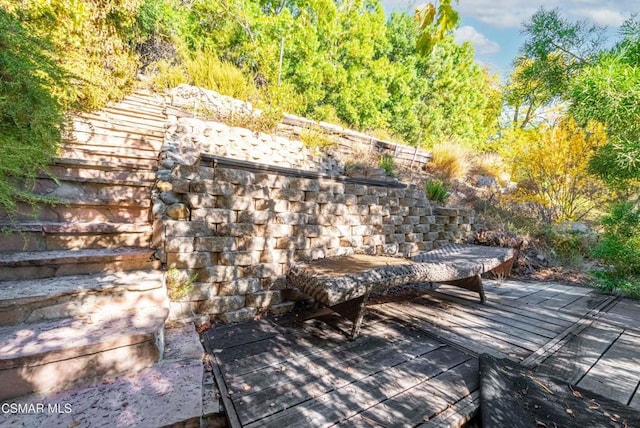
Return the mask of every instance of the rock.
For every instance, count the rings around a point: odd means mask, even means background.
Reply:
[[[479,175],[475,177],[476,186],[479,187],[489,187],[487,188],[495,187],[497,186],[497,182],[495,178],[493,177],[486,176],[482,175]]]
[[[168,205],[171,205],[176,204],[181,202],[175,193],[171,191],[165,191],[159,194],[160,198],[160,199]]]
[[[185,204],[181,203],[177,203],[170,206],[166,209],[166,215],[175,220],[184,220],[189,219],[190,213],[189,209]]]
[[[156,185],[157,189],[161,192],[165,192],[170,191],[173,189],[173,186],[171,182],[166,181],[162,180],[163,181],[159,181]]]

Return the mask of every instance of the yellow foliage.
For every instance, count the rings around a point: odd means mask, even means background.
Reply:
[[[547,222],[581,219],[598,203],[596,196],[601,189],[599,181],[587,172],[588,163],[595,150],[605,143],[607,137],[601,124],[591,124],[586,128],[581,128],[572,117],[564,118],[549,126],[541,126],[538,131],[516,131],[511,134],[508,149],[511,155],[513,177],[519,182],[518,190],[515,196],[520,202],[533,203],[540,209],[540,213]]]

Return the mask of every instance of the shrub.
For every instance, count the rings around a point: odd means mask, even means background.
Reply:
[[[386,173],[387,175],[391,177],[395,177],[397,176],[394,170],[394,161],[393,156],[389,155],[382,155],[379,160],[378,163],[378,167],[383,169]]]
[[[450,195],[448,188],[441,180],[432,180],[425,183],[425,190],[427,197],[430,201],[436,202],[441,204],[445,204]]]
[[[218,93],[246,101],[255,93],[255,87],[239,68],[229,62],[221,61],[211,50],[201,50],[193,53],[190,57],[185,60],[185,69],[190,80],[191,84],[218,92]]]
[[[549,226],[544,226],[536,235],[549,249],[549,256],[555,264],[565,267],[572,268],[580,268],[588,257],[592,254],[595,243],[595,235],[578,231],[564,230]]]
[[[45,169],[49,162],[56,152],[64,122],[64,100],[70,90],[67,85],[68,77],[51,56],[52,47],[49,43],[33,36],[17,19],[0,8],[0,92],[0,149],[2,153],[0,157],[0,207],[10,213],[15,212],[17,200],[34,203],[40,199],[28,193],[28,185],[18,188],[11,182],[12,177],[24,177],[27,184],[35,178],[38,171]]]
[[[600,286],[609,291],[617,288],[623,290],[628,294],[640,295],[640,211],[637,206],[630,202],[621,202],[612,205],[609,214],[603,218],[604,232],[601,239],[592,254],[606,265],[605,270],[596,275],[600,280]]]
[[[151,84],[154,89],[159,92],[163,92],[166,90],[174,88],[180,84],[188,82],[188,77],[184,68],[180,65],[176,65],[169,61],[165,60],[158,60],[148,66],[147,71],[151,76]]]

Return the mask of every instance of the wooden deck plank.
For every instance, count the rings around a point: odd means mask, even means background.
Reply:
[[[388,303],[398,309],[402,308],[409,311],[413,316],[432,323],[442,328],[447,328],[461,332],[465,331],[467,337],[472,337],[476,340],[483,341],[504,352],[513,353],[519,356],[526,356],[540,347],[540,345],[522,338],[517,338],[494,328],[487,328],[488,326],[495,327],[495,323],[473,319],[469,319],[469,317],[453,316],[444,311],[440,311],[420,305],[413,304],[402,307],[398,307],[398,303]]]
[[[496,280],[484,280],[485,291],[488,291],[492,294],[501,299],[516,299],[521,298],[545,289],[551,287],[553,283],[528,282],[504,280],[500,281]]]
[[[464,325],[475,326],[474,328],[488,329],[495,337],[528,349],[534,351],[547,342],[549,338],[538,335],[529,331],[518,328],[504,322],[494,315],[490,317],[479,311],[467,311],[461,310],[460,305],[430,297],[413,299],[412,303],[424,304],[430,308],[442,309],[438,312],[446,320],[454,320]]]
[[[554,310],[560,310],[561,308],[570,307],[574,303],[585,297],[592,295],[593,291],[591,289],[588,294],[584,294],[581,290],[578,292],[571,290],[567,290],[546,300],[539,304],[547,309]]]
[[[513,347],[500,342],[496,343],[492,337],[486,337],[467,328],[456,326],[457,325],[444,326],[436,321],[436,322],[422,318],[422,315],[416,316],[410,308],[386,304],[375,307],[375,310],[397,318],[426,332],[431,334],[437,338],[441,338],[448,343],[457,344],[473,352],[477,355],[481,353],[488,353],[500,358],[510,358],[518,360],[526,357],[529,352],[521,348]]]
[[[633,397],[631,400],[629,404],[630,407],[640,410],[640,382]]]
[[[564,313],[557,311],[551,311],[534,305],[524,304],[518,304],[517,300],[496,302],[487,295],[487,301],[482,305],[498,310],[520,315],[527,317],[527,318],[558,326],[564,329],[579,319],[579,316]],[[444,298],[449,298],[450,295],[446,289],[447,293],[439,291],[430,291],[429,294],[442,296]]]
[[[221,351],[218,356],[225,371],[229,376],[238,376],[278,364],[289,359],[300,358],[310,354],[332,349],[341,346],[357,346],[357,344],[317,320],[311,320],[294,328],[288,328],[285,333],[261,342],[255,342]],[[372,336],[381,337],[385,339],[391,339],[400,335],[407,335],[403,326],[388,323],[383,326],[376,323],[370,323],[363,330],[367,337]]]
[[[238,397],[234,402],[239,416],[244,425],[291,407],[332,390],[356,381],[434,350],[439,344],[434,347],[432,338],[425,338],[425,342],[407,341],[398,347],[385,348],[346,364],[340,361],[325,361],[327,371],[320,376],[313,376],[303,377],[288,383],[281,383],[253,394]]]
[[[242,345],[274,337],[279,334],[283,334],[284,329],[268,321],[261,322],[253,322],[225,325],[208,331],[207,335],[209,342],[214,350],[220,350]]]
[[[584,314],[588,312],[592,309],[597,306],[603,301],[607,299],[607,296],[594,292],[594,293],[583,296],[577,299],[558,309],[560,311],[571,314],[580,315]]]
[[[565,380],[572,384],[576,384],[584,375],[597,361],[600,357],[622,333],[621,329],[616,328],[598,323],[595,323],[578,335],[575,336],[549,358],[543,362],[537,370],[550,376]]]
[[[623,333],[601,357],[578,383],[580,387],[598,392],[600,394],[617,401],[627,404],[631,401],[640,381],[640,341],[639,337]]]
[[[457,428],[461,427],[472,419],[478,412],[480,404],[480,394],[478,390],[476,390],[439,414],[425,423],[418,425],[418,428]]]
[[[518,303],[522,304],[527,303],[531,305],[538,305],[544,307],[544,302],[548,301],[556,297],[565,293],[569,287],[559,284],[554,284],[550,287],[544,289],[525,297],[518,299]]]
[[[640,324],[638,320],[640,312],[640,301],[636,301],[628,299],[622,299],[600,319],[603,321],[618,326],[622,327],[636,334],[640,334]]]
[[[358,381],[333,390],[317,398],[303,403],[271,418],[259,421],[260,426],[288,427],[296,424],[296,421],[304,420],[312,426],[326,426],[334,424],[356,415],[364,409],[370,408],[392,397],[407,391],[461,363],[467,361],[470,357],[450,347],[444,347],[412,360],[408,361],[379,373],[374,376],[369,376]]]
[[[401,340],[389,340],[382,337],[364,337],[360,340],[347,342],[341,346],[303,356],[296,356],[283,360],[279,364],[248,373],[240,376],[229,376],[231,382],[251,386],[251,393],[259,391],[302,376],[315,377],[329,376],[335,368],[327,366],[327,362],[339,362],[338,368],[356,364],[363,358],[380,351],[386,347],[391,348],[406,349],[407,343],[417,341],[421,344],[420,351],[425,350],[431,346],[433,350],[441,344],[432,339],[418,334],[405,335]]]
[[[550,327],[548,323],[527,317],[519,314],[515,314],[502,310],[502,311],[484,304],[470,302],[456,297],[450,297],[444,298],[440,295],[433,293],[429,293],[430,298],[434,299],[440,303],[453,302],[457,304],[456,309],[462,311],[473,313],[483,316],[516,328],[530,332],[548,339],[553,337],[563,329],[559,326]]]
[[[358,417],[376,421],[380,426],[393,427],[412,427],[433,418],[447,409],[451,403],[457,402],[474,391],[478,389],[478,359],[471,359],[421,384],[361,413]]]

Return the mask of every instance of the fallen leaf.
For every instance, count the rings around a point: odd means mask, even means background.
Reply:
[[[547,428],[547,425],[541,421],[540,421],[536,419],[535,421],[536,423],[536,427]]]
[[[573,415],[573,413],[572,409],[568,408],[565,409],[566,411],[569,415]]]
[[[424,422],[428,422],[429,421],[429,417],[428,416],[424,416],[423,419]]]

